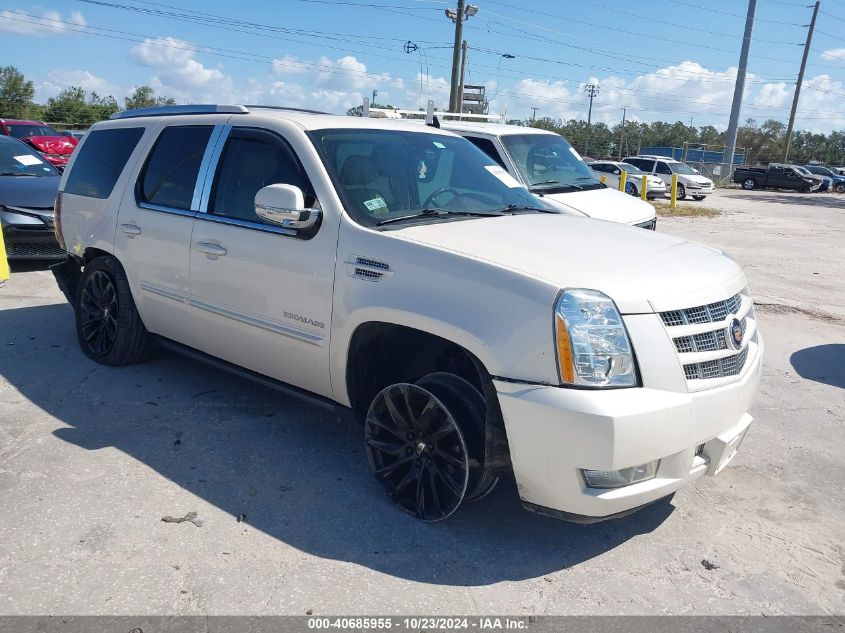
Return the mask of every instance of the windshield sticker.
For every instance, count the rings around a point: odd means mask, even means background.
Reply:
[[[580,162],[582,159],[582,158],[576,150],[572,147],[570,147],[569,150]]]
[[[39,165],[44,162],[32,155],[21,155],[12,157],[18,162],[26,166]]]
[[[418,166],[418,178],[421,179],[425,179],[427,171],[427,167],[425,161],[421,160],[420,159]]]
[[[508,187],[513,188],[520,188],[523,186],[505,170],[500,165],[489,165],[484,168]]]
[[[376,216],[386,215],[388,211],[387,205],[385,201],[380,197],[376,197],[376,198],[364,201],[366,208]]]
[[[445,145],[444,144],[440,142],[434,141],[433,144],[436,147],[440,149],[445,149]]]

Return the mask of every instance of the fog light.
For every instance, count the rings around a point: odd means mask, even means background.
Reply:
[[[619,488],[651,479],[655,477],[659,463],[659,459],[651,462],[637,466],[614,471],[604,471],[583,469],[582,472],[585,480],[588,486],[594,488]]]

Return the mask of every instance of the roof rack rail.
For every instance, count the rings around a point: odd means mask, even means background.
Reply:
[[[195,104],[197,105],[178,105],[160,106],[121,111],[112,115],[109,119],[124,119],[151,116],[171,116],[187,114],[242,114],[249,113],[248,109],[242,105]]]
[[[322,111],[293,107],[273,105],[248,104],[243,107],[249,108],[262,109],[269,109],[287,111],[303,113],[324,115],[328,115],[332,113]]]

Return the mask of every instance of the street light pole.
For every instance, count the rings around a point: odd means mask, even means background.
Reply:
[[[471,4],[465,5],[465,0],[458,0],[456,10],[449,9],[445,9],[445,15],[454,22],[455,26],[452,67],[450,89],[449,112],[455,112],[458,110],[460,65],[462,42],[462,31],[463,21],[475,15],[478,11],[478,7]]]

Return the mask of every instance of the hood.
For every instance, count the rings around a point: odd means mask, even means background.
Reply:
[[[544,195],[542,199],[550,199],[569,206],[593,218],[628,224],[635,224],[651,220],[655,217],[655,211],[653,206],[639,199],[612,188],[602,188],[593,190],[548,194]]]
[[[74,150],[76,146],[76,142],[67,137],[59,136],[32,136],[22,140],[39,151],[44,153],[53,154],[70,155]]]
[[[712,180],[704,176],[693,174],[695,175],[683,175],[686,179],[697,184],[706,185],[714,184]]]
[[[614,300],[622,313],[648,313],[706,304],[725,299],[745,287],[744,273],[735,262],[716,249],[659,233],[613,223],[568,216],[545,214],[523,214],[510,216],[428,224],[408,227],[387,232],[392,237],[409,240],[481,260],[546,281],[558,289],[585,288],[602,291]]]
[[[0,176],[0,205],[39,209],[52,209],[54,205],[57,194],[60,179],[59,175],[33,177],[27,176]]]

